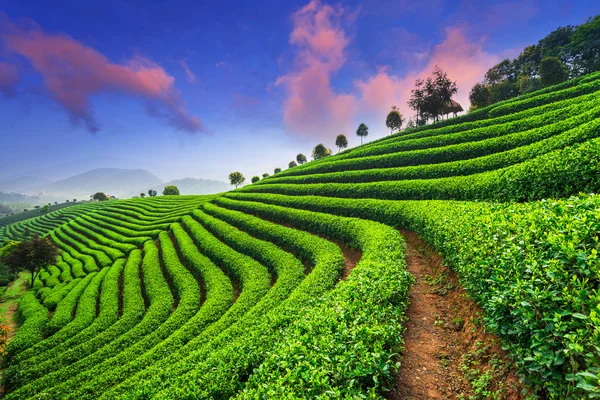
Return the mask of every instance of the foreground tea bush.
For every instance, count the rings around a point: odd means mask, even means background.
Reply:
[[[500,336],[529,385],[540,394],[547,392],[555,398],[583,398],[598,393],[600,383],[598,379],[600,350],[600,296],[598,292],[600,261],[598,257],[600,222],[600,196],[595,195],[521,204],[504,204],[434,201],[398,201],[341,199],[310,196],[292,197],[274,195],[229,193],[227,197],[248,201],[260,201],[265,203],[371,219],[414,230],[435,246],[458,273],[462,283],[474,300],[484,308],[486,327]]]

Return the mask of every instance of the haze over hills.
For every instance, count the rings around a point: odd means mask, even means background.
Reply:
[[[230,190],[231,186],[225,182],[213,180],[192,178],[188,177],[188,178],[174,180],[164,183],[146,188],[142,188],[136,193],[131,193],[132,196],[137,195],[142,192],[146,193],[150,189],[156,190],[160,194],[163,190],[165,186],[172,185],[177,186],[181,195],[196,194],[211,194],[223,192]]]
[[[53,182],[48,179],[36,176],[23,176],[25,177],[20,177],[4,179],[0,179],[0,191],[7,193],[29,193],[33,191],[37,188],[51,183]]]
[[[35,177],[25,177],[8,179],[0,181],[0,192],[11,192],[20,193],[38,198],[40,202],[52,201],[62,201],[75,198],[86,199],[95,192],[101,191],[120,198],[135,196],[142,192],[146,193],[150,189],[154,189],[160,194],[166,185],[176,185],[180,190],[181,194],[206,194],[217,193],[229,190],[229,186],[225,182],[192,178],[187,178],[165,182],[153,174],[143,169],[100,168],[53,182],[43,178]]]

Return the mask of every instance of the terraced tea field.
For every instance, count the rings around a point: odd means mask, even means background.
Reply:
[[[298,166],[220,196],[167,196],[77,205],[0,228],[0,243],[37,233],[48,235],[60,250],[59,262],[43,271],[21,301],[19,311],[23,322],[8,347],[8,367],[3,373],[7,399],[103,399],[258,398],[375,398],[399,391],[398,363],[402,363],[404,329],[412,323],[406,312],[415,277],[407,270],[405,240],[399,229],[414,231],[438,251],[471,298],[483,310],[485,328],[498,336],[532,393],[545,397],[578,399],[600,397],[600,320],[599,269],[600,196],[594,195],[600,187],[600,74],[593,74],[452,119],[403,132],[342,153]]]

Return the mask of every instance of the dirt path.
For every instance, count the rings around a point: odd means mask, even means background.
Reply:
[[[412,231],[402,231],[407,244],[406,257],[408,270],[417,280],[410,293],[410,304],[407,310],[408,319],[404,336],[405,350],[401,359],[401,366],[396,378],[394,390],[386,397],[393,400],[454,399],[464,398],[479,399],[493,398],[506,399],[521,399],[518,380],[494,336],[485,332],[478,314],[480,310],[459,285],[456,275],[442,264],[441,257]]]

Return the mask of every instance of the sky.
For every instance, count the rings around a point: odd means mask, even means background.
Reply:
[[[55,180],[103,167],[146,169],[165,181],[189,177],[226,180],[229,172],[240,171],[248,178],[284,167],[300,152],[310,157],[311,149],[320,142],[333,149],[336,135],[346,134],[351,148],[361,143],[354,133],[362,121],[370,127],[367,141],[386,136],[385,117],[394,104],[406,118],[415,114],[405,106],[416,78],[429,75],[437,64],[459,85],[455,99],[468,110],[468,92],[490,67],[505,58],[516,56],[527,45],[533,44],[559,26],[577,25],[600,12],[598,0],[530,0],[516,1],[368,0],[364,1],[286,0],[240,1],[84,0],[0,0],[0,179],[24,176],[37,176]]]

